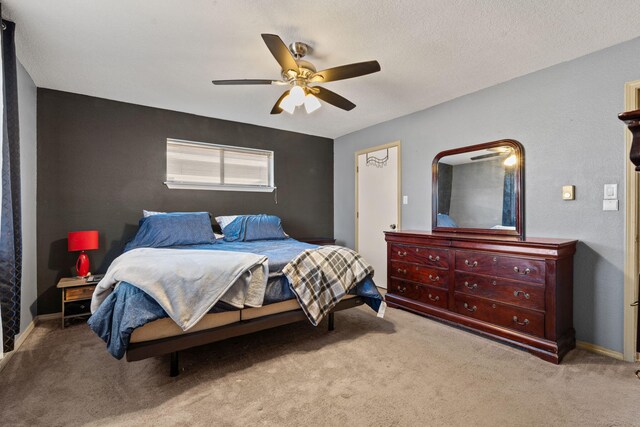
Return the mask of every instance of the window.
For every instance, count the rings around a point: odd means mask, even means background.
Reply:
[[[187,141],[171,139],[167,139],[166,152],[167,156],[166,185],[171,189],[189,189],[247,191],[274,191],[273,156],[273,151]]]

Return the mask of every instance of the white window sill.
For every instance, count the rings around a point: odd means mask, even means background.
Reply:
[[[273,192],[276,187],[255,186],[245,185],[230,185],[232,184],[223,185],[200,183],[172,182],[165,182],[164,184],[170,189],[204,190],[223,191],[232,191],[255,192]]]

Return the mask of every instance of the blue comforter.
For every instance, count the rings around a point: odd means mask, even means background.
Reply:
[[[160,318],[169,317],[155,300],[132,284],[122,282],[105,300],[94,314],[89,318],[88,323],[91,329],[106,342],[108,351],[115,357],[119,359],[123,357],[129,344],[131,335],[135,329]],[[264,305],[275,303],[295,298],[287,280],[281,273],[283,267],[304,250],[317,247],[293,239],[246,242],[220,242],[213,244],[197,245],[174,247],[179,248],[249,252],[268,256],[270,276],[265,293]],[[363,297],[368,305],[377,311],[381,303],[382,299],[372,279],[368,276],[356,286],[354,293]],[[234,310],[236,309],[222,302],[213,307],[210,313]]]

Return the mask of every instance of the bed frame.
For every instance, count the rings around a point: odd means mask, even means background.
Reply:
[[[309,321],[302,309],[296,310],[278,313],[248,320],[242,320],[235,323],[191,333],[149,341],[129,344],[126,354],[126,360],[130,362],[163,355],[170,354],[170,376],[175,378],[179,373],[179,351],[203,345],[276,327],[301,321]],[[362,305],[365,301],[360,297],[354,297],[339,302],[328,315],[328,331],[334,331],[334,312],[356,307]]]

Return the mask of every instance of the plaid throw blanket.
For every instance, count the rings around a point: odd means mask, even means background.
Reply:
[[[283,271],[303,310],[313,325],[316,326],[347,293],[358,283],[374,272],[373,267],[369,264],[356,252],[350,249],[338,246],[322,246],[318,248],[306,250],[284,267]]]

